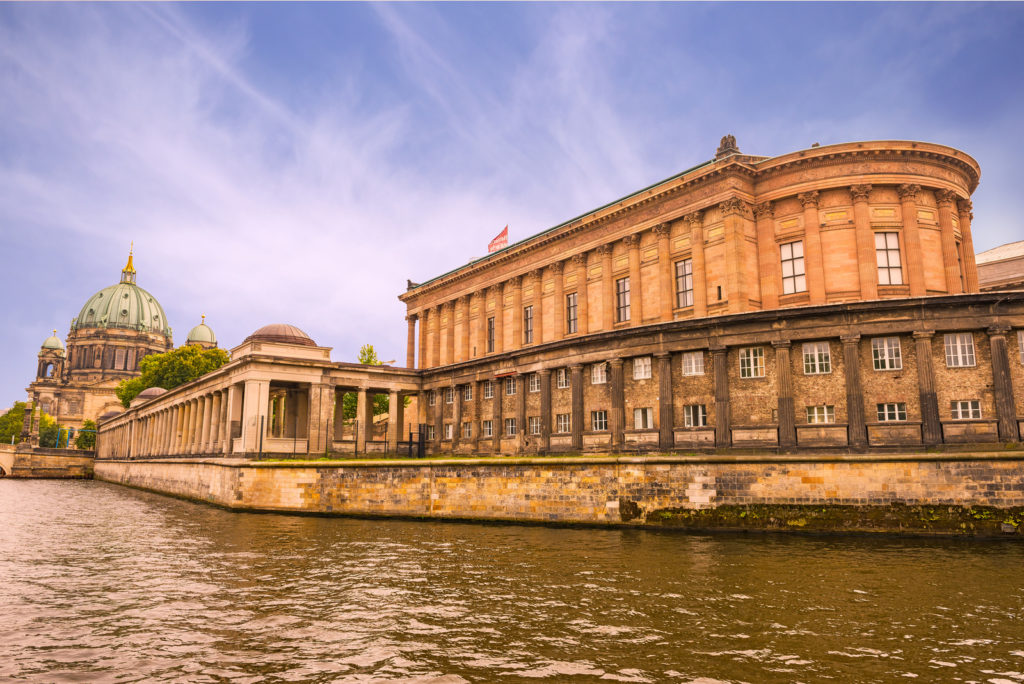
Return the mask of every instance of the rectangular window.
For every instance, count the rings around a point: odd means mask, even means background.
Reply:
[[[760,347],[753,348],[744,348],[739,351],[740,373],[740,378],[753,378],[764,377],[765,373],[764,356],[764,349]]]
[[[524,307],[523,312],[523,344],[533,344],[533,305]]]
[[[647,379],[651,378],[651,357],[638,357],[633,359],[633,375],[634,379]]]
[[[873,367],[875,371],[882,370],[902,370],[902,364],[900,344],[898,337],[887,337],[885,338],[872,338],[871,342],[872,348]]]
[[[606,369],[607,369],[606,362],[604,362],[592,365],[592,384],[605,384],[607,380],[607,376]]]
[[[556,414],[556,433],[569,433],[571,430],[571,414]]]
[[[691,376],[704,375],[704,363],[703,352],[699,351],[682,353],[682,371],[684,376]]]
[[[495,321],[494,317],[488,317],[486,326],[487,339],[486,343],[487,353],[493,353],[495,350]]]
[[[707,424],[707,413],[705,405],[684,405],[684,426],[692,428],[695,427],[705,427]]]
[[[488,438],[493,437],[493,424],[492,420],[483,420],[481,423],[481,428],[482,436]]]
[[[464,422],[462,426],[462,434],[463,438],[467,438],[467,439],[472,437],[472,422]]]
[[[628,276],[616,280],[615,284],[616,288],[616,322],[630,321],[630,282]]]
[[[824,405],[822,406],[810,406],[806,407],[806,411],[807,423],[811,424],[816,423],[835,423],[835,417],[834,406],[830,405]]]
[[[445,387],[444,390],[444,400],[446,404],[454,404],[454,390],[450,387]]]
[[[494,394],[494,383],[490,380],[484,381],[483,390],[483,396],[485,399],[489,399],[493,398]]]
[[[812,342],[802,344],[803,356],[804,374],[826,374],[831,372],[830,347],[828,342]]]
[[[443,428],[444,440],[451,440],[453,435],[453,426],[449,423],[444,423]]]
[[[961,420],[978,419],[982,418],[979,400],[955,400],[951,402],[951,412],[953,420]]]
[[[463,397],[464,401],[471,401],[473,398],[473,384],[467,384],[464,388],[463,393]]]
[[[556,387],[560,389],[570,388],[570,378],[568,369],[563,368],[556,371]]]
[[[651,429],[654,427],[653,422],[653,408],[636,408],[634,411],[634,429]]]
[[[505,395],[510,396],[517,394],[517,381],[515,377],[507,377],[505,380]]]
[[[972,367],[976,365],[973,337],[972,333],[952,333],[944,335],[945,354],[947,367]]]
[[[577,303],[577,293],[571,293],[566,296],[566,334],[572,334],[578,332],[578,323],[577,318],[578,314]]]
[[[693,306],[693,284],[692,263],[692,259],[686,259],[675,263],[677,307],[686,307]]]
[[[532,416],[528,418],[528,430],[530,435],[541,435],[541,422],[540,417]]]
[[[608,428],[607,415],[607,411],[602,410],[600,411],[591,411],[592,425],[592,431],[606,431]]]
[[[875,236],[875,240],[878,276],[878,283],[882,285],[898,285],[903,283],[900,256],[898,233],[894,232],[877,232]]]
[[[804,255],[802,240],[780,245],[783,288],[783,294],[791,294],[806,291]]]
[[[877,415],[878,421],[885,422],[907,421],[907,417],[906,404],[902,402],[898,403],[880,403],[876,405]]]
[[[428,390],[428,405],[433,406],[436,404],[436,392],[433,390]]]
[[[529,392],[534,393],[541,391],[541,379],[539,373],[534,373],[529,376]]]
[[[516,418],[504,418],[505,431],[505,435],[509,437],[515,436],[517,432]]]
[[[426,439],[431,441],[435,440],[436,436],[436,431],[434,425],[426,425]]]

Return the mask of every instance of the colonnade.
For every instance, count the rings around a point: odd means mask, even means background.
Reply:
[[[144,415],[104,432],[102,458],[134,458],[164,456],[226,454],[230,452],[229,443],[229,388],[208,393]]]

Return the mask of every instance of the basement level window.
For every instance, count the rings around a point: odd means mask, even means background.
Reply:
[[[898,422],[907,420],[906,403],[900,402],[898,403],[880,403],[876,405],[877,419],[881,422]]]
[[[982,416],[979,400],[955,400],[951,402],[951,417],[955,420],[961,420],[980,419]]]

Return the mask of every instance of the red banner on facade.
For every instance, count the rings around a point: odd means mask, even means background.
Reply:
[[[488,244],[488,253],[492,253],[506,247],[508,243],[508,225],[506,225],[502,231]]]

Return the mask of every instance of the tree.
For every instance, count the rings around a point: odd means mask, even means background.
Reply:
[[[42,447],[53,447],[57,446],[58,438],[63,427],[51,415],[44,413],[40,413],[38,429],[38,444]]]
[[[187,345],[162,354],[149,355],[142,359],[139,365],[141,375],[132,379],[121,381],[116,390],[116,395],[124,407],[128,408],[132,400],[143,390],[152,387],[171,389],[185,383],[196,379],[226,364],[230,358],[224,350],[217,348],[205,350],[195,345]]]
[[[74,442],[76,449],[81,449],[90,450],[95,448],[96,436],[95,432],[79,432],[76,437]],[[83,421],[82,430],[96,430],[96,422],[87,419]]]
[[[344,395],[342,416],[346,421],[357,417],[358,403],[357,393],[351,392]],[[377,366],[382,365],[372,344],[364,344],[360,349],[357,360],[360,364]],[[389,412],[389,399],[387,395],[378,394],[373,397],[373,416],[385,414]]]
[[[26,402],[15,402],[11,409],[0,418],[0,443],[7,444],[12,443],[12,437],[15,443],[19,441],[21,432],[23,428],[24,418],[26,407]]]

